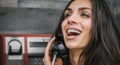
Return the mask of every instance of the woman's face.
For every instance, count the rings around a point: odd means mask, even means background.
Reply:
[[[63,34],[66,47],[70,49],[83,49],[88,43],[90,39],[91,34],[90,33],[92,25],[92,5],[91,0],[76,0],[72,2],[66,10],[64,14],[64,18],[65,18],[62,23],[62,30]]]

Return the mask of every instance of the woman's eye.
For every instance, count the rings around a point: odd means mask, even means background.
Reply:
[[[87,18],[91,16],[87,15],[89,14],[83,13],[80,15],[83,17],[87,17]]]
[[[64,17],[65,18],[69,17],[71,14],[65,14]]]

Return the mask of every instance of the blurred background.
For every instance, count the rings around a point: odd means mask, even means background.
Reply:
[[[42,59],[44,54],[44,51],[48,41],[49,41],[51,35],[54,31],[60,18],[61,14],[66,6],[70,0],[0,0],[0,49],[0,65],[37,65],[43,65]],[[117,27],[120,33],[120,4],[120,0],[106,0],[109,6],[113,16],[115,17],[115,22]]]
[[[0,0],[0,34],[7,33],[53,33],[54,30],[57,25],[57,23],[63,10],[66,5],[70,0]],[[116,23],[118,27],[119,31],[120,29],[119,30],[120,23],[119,25],[120,17],[120,0],[106,0],[110,7],[112,12],[116,19]]]
[[[70,0],[0,0],[0,34],[7,33],[26,33],[24,34],[33,33],[38,33],[36,34],[43,33],[53,33],[54,30],[57,25],[57,23],[63,10],[66,5]]]

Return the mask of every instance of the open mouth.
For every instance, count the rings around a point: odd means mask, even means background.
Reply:
[[[77,29],[67,29],[66,33],[67,33],[68,36],[77,36],[81,34],[81,31]]]

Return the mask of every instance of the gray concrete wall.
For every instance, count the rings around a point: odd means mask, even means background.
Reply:
[[[62,12],[62,11],[67,4],[70,0],[0,0],[0,34],[7,33],[18,33],[16,34],[21,33],[53,33],[54,30]]]
[[[21,7],[34,8],[44,8],[57,9],[63,9],[63,8],[66,4],[66,3],[70,1],[71,0],[0,0],[0,7]]]
[[[0,0],[0,7],[17,7],[18,0]]]
[[[63,10],[66,5],[70,0],[13,0],[15,1],[11,0],[0,0],[0,34],[7,33],[53,33],[54,30],[57,25],[57,23]],[[120,32],[120,4],[119,5],[120,1],[118,0],[107,0],[107,4],[108,3],[110,8],[112,12],[114,17],[116,18],[115,21],[116,19],[116,24]],[[41,5],[41,7],[37,7],[37,5]],[[39,4],[42,2],[44,4]],[[35,4],[36,3],[38,4]]]
[[[52,33],[54,30],[56,26],[56,24],[58,21],[60,17],[62,10],[45,9],[44,9],[28,8],[0,8],[0,33]]]

